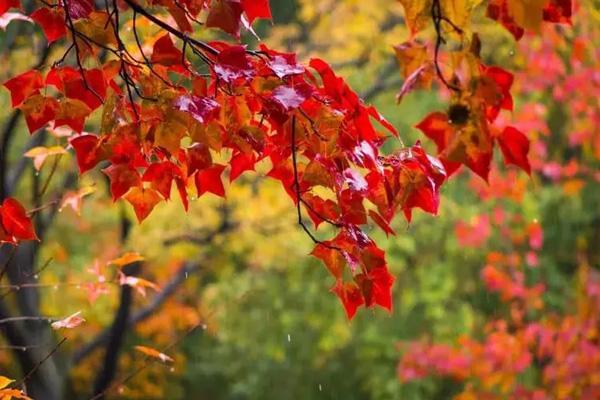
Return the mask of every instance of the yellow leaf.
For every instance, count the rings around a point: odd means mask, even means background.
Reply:
[[[463,31],[468,31],[469,29],[471,15],[472,11],[482,0],[441,0],[442,15]],[[452,31],[452,27],[447,27],[448,31]]]
[[[48,156],[58,155],[61,154],[65,154],[66,150],[61,146],[57,146],[47,147],[39,146],[31,149],[24,154],[24,156],[29,158],[33,158],[34,168],[39,171]]]
[[[10,400],[14,398],[16,399],[27,400],[32,400],[32,399],[24,394],[21,390],[13,389],[1,389],[0,392],[0,400]]]
[[[406,23],[410,30],[412,36],[424,29],[427,25],[431,23],[431,12],[432,0],[399,0],[405,11],[405,17]]]
[[[445,33],[450,33],[455,30],[448,22],[464,31],[468,31],[470,20],[471,12],[482,0],[440,0],[440,13],[444,21],[441,25]],[[418,33],[430,24],[433,24],[432,17],[432,8],[433,0],[399,0],[404,8],[405,12],[406,23],[410,30],[412,35]]]
[[[400,66],[402,76],[406,79],[409,76],[428,60],[427,50],[426,46],[412,41],[409,41],[393,47],[394,48],[397,60]]]
[[[172,154],[176,154],[180,147],[181,139],[186,135],[187,131],[186,126],[179,121],[173,118],[167,119],[157,127],[155,131],[154,144],[167,150]]]
[[[8,378],[4,376],[0,376],[0,389],[2,389],[4,388],[14,381],[14,380]]]
[[[144,260],[144,257],[139,254],[140,253],[134,252],[129,252],[124,254],[120,257],[116,259],[114,259],[108,262],[108,264],[111,264],[116,266],[120,268],[124,266],[135,262],[142,261]]]
[[[147,356],[158,359],[164,363],[171,363],[175,361],[170,357],[163,353],[155,349],[149,347],[143,346],[135,346],[135,349],[140,352],[146,355]]]
[[[105,46],[114,46],[117,44],[117,40],[115,36],[114,31],[111,27],[108,21],[109,17],[106,12],[91,12],[88,17],[74,22],[75,28],[81,33],[94,40],[94,43],[99,43]]]

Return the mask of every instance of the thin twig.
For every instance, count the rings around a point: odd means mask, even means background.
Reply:
[[[10,317],[2,319],[0,319],[0,324],[15,322],[26,321],[32,321],[53,322],[59,320],[55,318],[44,317],[40,316],[18,316],[16,317]]]
[[[186,35],[185,35],[177,29],[169,25],[147,11],[137,3],[132,0],[124,0],[130,7],[131,9],[144,16],[144,17],[168,32],[172,34],[182,40],[185,40]],[[218,55],[220,52],[208,44],[192,38],[187,38],[191,43],[214,56]]]
[[[75,29],[73,21],[70,15],[69,6],[67,3],[67,0],[63,0],[64,5],[63,8],[65,12],[65,16],[67,23],[69,29],[73,37],[73,43],[75,47],[76,58],[76,62],[78,66],[78,70],[82,78],[83,83],[86,89],[92,93],[100,102],[101,104],[104,103],[103,98],[88,84],[87,78],[85,74],[85,70],[82,64],[81,56],[81,52],[75,36],[79,32]]]
[[[296,203],[298,223],[315,244],[319,244],[331,249],[341,251],[340,247],[333,246],[318,239],[314,235],[303,221],[301,207],[302,203],[301,198],[301,194],[297,164],[296,147],[296,118],[293,114],[291,124],[291,143],[292,157],[294,180],[293,186],[296,196]]]
[[[40,367],[44,362],[54,355],[59,348],[67,339],[66,337],[63,337],[61,341],[57,343],[55,347],[41,360],[20,380],[13,384],[14,387],[18,387],[25,383]]]
[[[441,22],[444,21],[450,24],[458,33],[463,33],[460,29],[446,17],[442,15],[442,12],[440,0],[433,0],[431,8],[431,13],[436,33],[436,40],[434,54],[434,64],[437,76],[448,89],[457,92],[461,91],[460,87],[448,82],[443,73],[439,64],[439,55],[441,46],[445,41],[442,32]]]

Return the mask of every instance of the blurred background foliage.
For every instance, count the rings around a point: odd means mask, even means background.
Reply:
[[[528,177],[500,166],[489,188],[466,172],[443,188],[442,206],[438,217],[417,213],[411,225],[399,218],[393,224],[398,236],[387,238],[373,233],[387,253],[391,270],[396,276],[394,312],[364,310],[350,323],[336,297],[328,292],[333,283],[324,266],[308,255],[313,245],[297,225],[293,204],[276,183],[264,178],[268,165],[263,166],[228,188],[225,202],[209,194],[193,201],[187,215],[177,201],[162,205],[141,225],[135,224],[125,245],[119,242],[119,215],[124,212],[133,220],[133,213],[125,203],[112,204],[103,175],[97,171],[88,173],[78,183],[79,187],[92,185],[96,192],[85,198],[80,218],[70,208],[62,211],[43,244],[40,266],[52,259],[38,279],[50,285],[43,292],[43,311],[48,315],[66,314],[81,310],[88,322],[72,332],[67,346],[79,347],[111,322],[119,293],[115,289],[91,302],[86,284],[94,277],[87,271],[97,259],[102,264],[126,251],[137,251],[147,259],[141,276],[163,285],[182,263],[193,260],[201,265],[167,302],[129,336],[120,367],[122,374],[135,367],[140,358],[132,349],[138,343],[160,348],[201,320],[205,329],[190,336],[173,352],[174,366],[153,365],[120,389],[115,397],[147,399],[447,399],[458,390],[455,382],[430,378],[414,383],[402,384],[396,375],[403,342],[422,339],[451,344],[460,334],[478,335],[487,320],[501,312],[498,297],[485,291],[479,275],[489,252],[519,252],[521,247],[501,234],[510,217],[490,224],[487,232],[475,230],[483,216],[501,212],[528,223],[539,221],[543,231],[543,246],[536,254],[538,267],[525,269],[528,282],[544,282],[548,287],[543,299],[558,313],[565,311],[574,299],[574,276],[580,261],[574,255],[583,251],[591,265],[598,268],[599,218],[597,175],[576,176],[580,184],[553,181],[539,174]],[[397,127],[407,145],[421,138],[412,126],[444,103],[434,91],[410,93],[398,106],[394,97],[401,84],[391,46],[408,39],[399,3],[391,0],[271,0],[274,24],[262,21],[255,31],[270,45],[297,51],[304,60],[314,55],[322,56]],[[524,53],[500,27],[482,26],[483,57],[489,63],[520,71],[528,67]],[[32,63],[28,50],[31,37],[14,23],[1,33],[0,80],[25,70]],[[548,92],[533,97],[521,90],[516,109],[535,101],[550,110],[543,115],[551,136],[566,137],[574,117],[565,104],[552,99]],[[598,152],[570,146],[563,140],[547,140],[548,153],[559,165],[573,160],[597,172]],[[73,391],[85,390],[93,380],[100,355],[94,353],[76,367],[71,376]],[[208,244],[196,245],[193,240],[217,228],[225,217],[233,228],[217,235]],[[75,169],[72,155],[59,159],[55,181]],[[50,172],[47,164],[39,175],[32,172],[19,189],[24,195],[36,180],[44,181]],[[14,147],[24,149],[29,138],[23,125]],[[1,370],[14,368],[8,353],[0,351]],[[9,109],[9,93],[0,90],[0,108]],[[147,305],[155,293],[150,292],[147,297],[136,296],[136,307]],[[82,282],[73,290],[64,290],[59,282]],[[534,129],[527,132],[532,139],[543,135]],[[15,51],[5,51],[13,40]],[[458,229],[460,223],[473,238]],[[1,113],[0,122],[5,123],[7,113]],[[527,39],[533,47],[537,39]],[[249,34],[244,40],[255,42]]]

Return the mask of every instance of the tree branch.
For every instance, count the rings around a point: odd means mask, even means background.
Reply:
[[[190,37],[177,29],[172,27],[165,22],[159,19],[147,11],[133,0],[124,0],[133,10],[163,29],[184,41],[187,41],[209,53],[213,55],[218,55],[220,52],[208,44]]]
[[[383,66],[382,70],[378,75],[377,80],[368,88],[359,95],[366,102],[370,101],[379,94],[383,91],[392,86],[400,85],[401,81],[399,77],[397,79],[390,81],[387,80],[397,72],[397,67],[395,58],[390,58],[387,63]]]

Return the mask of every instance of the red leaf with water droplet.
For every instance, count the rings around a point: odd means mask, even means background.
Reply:
[[[252,77],[255,72],[248,60],[245,47],[240,45],[235,45],[231,46],[227,46],[223,49],[222,49],[217,57],[217,61],[214,67],[214,72],[218,78],[228,83],[232,83],[239,79],[246,79]]]
[[[218,117],[220,108],[220,104],[214,100],[208,97],[197,96],[193,95],[183,95],[174,100],[174,108],[178,110],[186,112],[192,115],[192,117],[202,124],[204,124]]]
[[[301,74],[305,72],[305,68],[301,65],[297,64],[296,55],[291,53],[280,53],[269,49],[262,44],[261,49],[270,55],[269,59],[266,63],[276,76],[282,79],[288,76]]]
[[[271,94],[270,98],[285,112],[298,108],[312,93],[312,88],[306,84],[299,84],[291,86],[285,85],[278,86]]]

